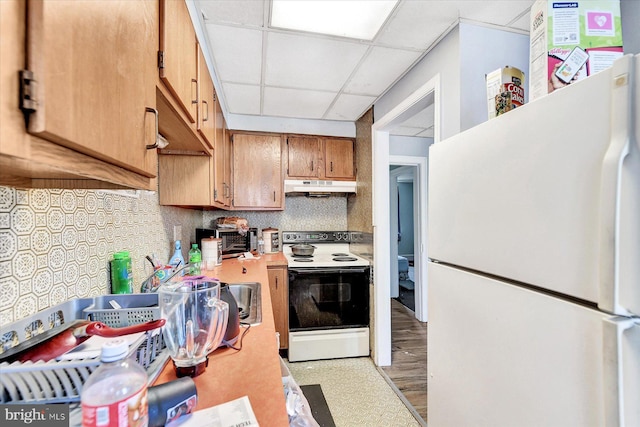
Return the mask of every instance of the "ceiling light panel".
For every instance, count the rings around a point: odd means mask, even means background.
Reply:
[[[349,83],[345,88],[345,92],[355,94],[378,95],[383,92],[399,77],[421,56],[422,52],[378,47],[374,47],[370,51],[365,59],[351,78]]]
[[[371,1],[363,0],[343,0],[339,1],[311,0],[302,1],[292,0],[272,0],[271,19],[271,27],[345,37],[364,40],[372,40],[396,5],[398,1],[375,0]]]
[[[343,86],[368,49],[367,46],[357,43],[320,38],[269,32],[267,38],[267,57],[265,73],[265,85],[294,88],[302,88],[338,92]]]
[[[345,94],[341,94],[325,117],[325,119],[331,120],[354,121],[360,118],[360,117],[372,104],[375,101],[376,97],[372,96],[366,96]]]
[[[207,22],[233,24],[249,26],[263,27],[265,2],[262,1],[250,0],[218,1],[204,0],[197,0],[197,6],[203,13]]]
[[[240,114],[260,115],[261,95],[261,90],[260,86],[229,83],[224,83],[223,88],[227,108],[230,113]]]
[[[264,97],[263,114],[269,116],[320,119],[334,99],[336,95],[335,93],[304,90],[292,89],[274,88],[266,87],[264,90]]]
[[[262,54],[262,31],[243,28],[208,24],[206,27],[216,67],[216,74],[220,80],[238,83],[260,84],[261,80]]]

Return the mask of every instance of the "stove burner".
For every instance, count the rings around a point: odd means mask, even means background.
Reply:
[[[357,258],[348,256],[338,256],[334,258],[333,257],[333,261],[342,262],[357,261]]]
[[[313,255],[308,255],[294,254],[291,256],[295,259],[309,259],[313,258]]]
[[[294,260],[296,262],[313,262],[313,261],[312,257],[294,257],[293,261]]]
[[[331,255],[335,257],[344,257],[349,256],[349,254],[345,253],[332,253]]]

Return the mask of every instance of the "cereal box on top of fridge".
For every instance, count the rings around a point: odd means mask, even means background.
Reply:
[[[529,100],[533,100],[609,67],[614,60],[623,55],[623,46],[619,0],[592,0],[570,1],[537,0],[531,8],[530,43]]]
[[[525,92],[524,88],[525,82],[525,76],[523,72],[516,67],[507,66],[493,71],[486,75],[488,114],[488,118],[490,119],[521,106],[525,103]]]

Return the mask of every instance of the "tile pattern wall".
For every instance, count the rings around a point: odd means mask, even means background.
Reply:
[[[108,294],[110,283],[108,264],[114,252],[127,250],[132,254],[134,283],[140,284],[150,270],[144,255],[154,253],[162,260],[167,260],[172,253],[173,225],[182,225],[183,248],[188,248],[187,243],[195,239],[195,227],[202,225],[202,211],[159,206],[157,194],[153,192],[68,190],[44,189],[22,190],[0,186],[0,326],[73,298]]]
[[[250,227],[255,227],[259,229],[270,227],[276,228],[281,231],[314,231],[347,230],[346,210],[347,202],[347,197],[343,195],[337,195],[325,198],[309,198],[302,196],[287,196],[285,202],[285,211],[267,211],[263,212],[251,211],[205,211],[203,217],[205,227],[212,228],[216,218],[227,216],[235,216],[246,218]]]

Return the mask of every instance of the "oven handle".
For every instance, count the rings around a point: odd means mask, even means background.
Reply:
[[[351,268],[347,269],[343,268],[319,268],[303,269],[299,269],[289,268],[288,271],[294,273],[301,275],[319,274],[328,273],[365,273],[370,269],[367,267],[362,268]]]

